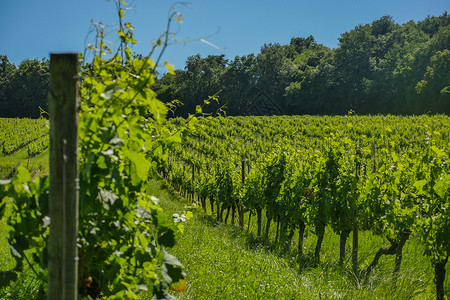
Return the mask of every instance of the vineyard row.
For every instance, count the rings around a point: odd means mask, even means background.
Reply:
[[[240,227],[244,224],[244,212],[248,211],[257,218],[257,236],[262,236],[262,213],[266,214],[265,238],[273,221],[277,224],[276,242],[290,246],[294,232],[298,231],[298,254],[302,256],[304,228],[310,228],[318,238],[314,251],[316,259],[320,260],[320,250],[327,225],[340,237],[340,263],[345,262],[345,247],[348,236],[353,233],[352,263],[354,270],[358,270],[358,232],[368,230],[388,240],[391,246],[378,250],[371,264],[364,267],[368,272],[375,268],[381,255],[396,255],[394,273],[400,270],[403,246],[412,235],[422,240],[427,255],[435,267],[435,277],[438,297],[443,294],[445,267],[450,251],[450,165],[449,118],[445,116],[387,117],[378,116],[370,117],[349,116],[345,117],[263,117],[199,119],[197,129],[186,141],[186,147],[174,149],[168,161],[160,167],[160,171],[174,187],[198,200],[205,209],[207,200],[214,206],[218,221],[223,221],[223,213],[231,210],[232,222],[237,211]],[[173,126],[177,125],[178,120],[172,120]]]

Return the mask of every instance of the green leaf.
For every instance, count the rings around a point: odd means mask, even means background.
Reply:
[[[437,181],[433,188],[433,189],[440,197],[444,199],[446,194],[447,193],[450,186],[450,175],[448,174],[443,174],[441,178]]]
[[[147,247],[149,243],[148,239],[140,232],[138,230],[136,233],[136,237],[138,238],[139,242],[143,249],[147,249]]]
[[[6,201],[2,201],[0,204],[0,219],[2,219],[5,213],[6,203]]]
[[[181,18],[180,18],[176,16],[174,16],[174,18],[178,23],[182,24],[182,22]]]
[[[166,60],[164,64],[170,74],[175,75],[174,69],[174,65],[168,63],[168,61],[167,62]]]
[[[131,60],[131,52],[130,48],[126,47],[125,50],[126,60],[129,61]]]
[[[442,157],[446,155],[445,151],[442,150],[435,146],[432,146],[432,151],[436,153],[439,156],[437,157]]]
[[[124,155],[128,158],[130,159],[136,170],[136,174],[140,180],[144,181],[148,179],[147,178],[151,165],[151,162],[149,162],[143,153],[140,153],[128,150],[124,150]]]
[[[17,173],[15,177],[13,178],[12,183],[15,185],[27,182],[31,179],[31,176],[29,172],[26,168],[21,165],[20,165],[17,170]]]
[[[194,215],[193,215],[192,211],[187,211],[186,213],[185,211],[185,216],[186,220],[191,220],[189,219],[193,218]]]
[[[417,189],[417,193],[420,195],[424,193],[423,188],[423,187],[429,182],[425,179],[417,181],[412,185]]]
[[[164,255],[163,266],[162,264],[161,272],[163,276],[166,281],[170,285],[177,283],[183,280],[185,280],[186,275],[184,271],[183,272],[183,267],[182,265],[176,257],[163,250]]]
[[[169,227],[168,229],[161,234],[160,235],[158,238],[158,242],[161,246],[168,247],[173,247],[175,244],[175,233],[174,229]]]

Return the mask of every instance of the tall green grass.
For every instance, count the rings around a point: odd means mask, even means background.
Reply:
[[[339,237],[329,230],[326,233],[321,254],[321,263],[314,263],[313,254],[316,238],[310,231],[305,238],[304,259],[297,260],[295,235],[290,251],[284,252],[273,246],[275,235],[275,225],[272,229],[270,243],[255,237],[256,221],[254,216],[247,232],[247,221],[243,231],[236,226],[219,224],[209,212],[205,214],[199,209],[194,208],[159,180],[151,180],[147,191],[161,200],[161,204],[167,214],[180,213],[189,209],[194,210],[194,217],[184,224],[185,229],[183,234],[179,236],[177,246],[169,251],[178,257],[185,267],[187,275],[187,284],[185,293],[171,292],[179,299],[407,299],[434,299],[435,295],[433,278],[434,274],[430,263],[422,254],[423,248],[413,235],[405,246],[401,270],[397,276],[393,277],[394,257],[383,256],[375,270],[369,276],[362,273],[354,274],[351,270],[351,237],[347,246],[347,260],[343,267],[339,267]],[[29,268],[25,265],[26,273],[10,286],[0,289],[0,299],[38,299],[38,284]],[[382,239],[367,232],[360,232],[359,264],[362,269],[370,263],[379,248],[386,245]],[[4,220],[0,220],[0,272],[12,268]],[[445,284],[446,296],[450,297],[450,282],[448,274]],[[143,294],[140,299],[151,299],[153,296]],[[447,273],[450,268],[447,264]]]
[[[347,245],[347,260],[343,267],[339,267],[339,236],[327,229],[322,248],[320,264],[315,262],[313,253],[316,240],[315,235],[308,231],[304,245],[304,258],[298,261],[296,250],[297,236],[295,236],[289,252],[284,252],[274,245],[276,226],[272,225],[269,243],[255,237],[257,219],[254,217],[247,232],[247,213],[244,231],[235,226],[217,223],[209,211],[205,214],[199,209],[195,209],[194,218],[185,223],[185,232],[179,237],[178,244],[171,252],[176,255],[185,266],[187,274],[187,285],[185,293],[173,293],[180,299],[406,299],[435,299],[434,274],[430,261],[423,255],[423,246],[414,235],[406,243],[400,272],[394,277],[394,256],[382,256],[375,270],[368,274],[363,271],[371,262],[379,248],[388,246],[388,242],[368,232],[361,232],[359,242],[359,263],[361,271],[357,274],[353,273],[351,266],[351,237]],[[187,204],[176,192],[172,192],[165,184],[159,181],[152,181],[149,187],[149,193],[161,199],[161,205],[168,214],[179,213],[186,209]],[[450,281],[447,275],[445,287],[448,298],[450,295]],[[450,268],[447,264],[447,273]]]
[[[26,146],[18,151],[11,155],[7,156],[0,156],[0,179],[8,179],[13,177],[17,173],[17,169],[19,165],[21,165],[27,168],[33,176],[37,176],[41,174],[48,174],[49,170],[49,151],[48,149],[42,153],[34,157],[29,158]]]

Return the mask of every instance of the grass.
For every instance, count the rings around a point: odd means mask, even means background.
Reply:
[[[205,214],[199,209],[194,209],[194,218],[186,222],[184,233],[179,236],[177,246],[169,251],[178,257],[185,267],[187,275],[187,284],[185,293],[171,292],[179,299],[434,299],[433,269],[428,259],[422,255],[423,249],[420,242],[412,236],[405,246],[401,270],[395,278],[392,274],[395,257],[387,256],[382,257],[376,269],[370,275],[354,274],[350,268],[351,235],[347,247],[347,260],[343,268],[338,265],[339,255],[338,251],[339,237],[328,230],[325,237],[321,254],[321,263],[317,264],[312,258],[316,237],[309,231],[305,239],[305,258],[300,261],[297,259],[295,235],[289,252],[282,252],[273,246],[276,226],[272,225],[269,243],[254,236],[256,229],[256,219],[254,215],[248,232],[245,221],[245,229],[241,230],[236,226],[217,223],[209,210]],[[181,213],[190,205],[162,181],[151,180],[148,187],[149,193],[161,199],[161,204],[167,214]],[[29,269],[25,265],[25,274],[7,288],[0,289],[0,299],[36,299],[38,284]],[[370,263],[379,248],[386,245],[382,239],[367,232],[360,232],[359,264],[362,268]],[[0,220],[0,272],[12,267],[8,246],[4,220]],[[450,295],[450,276],[447,275],[445,287],[448,298]],[[152,299],[151,295],[142,294],[139,299]]]
[[[39,292],[40,283],[31,269],[27,262],[24,262],[23,269],[23,273],[20,274],[16,280],[12,282],[7,286],[2,288],[0,286],[0,300],[7,299],[40,299]],[[4,218],[0,219],[0,272],[6,271],[15,267],[15,261],[11,254],[8,242],[8,237],[5,218],[6,219],[9,213],[6,211]],[[29,261],[32,262],[32,256],[30,251],[26,251],[26,255]],[[34,267],[38,269],[38,266]]]
[[[293,250],[286,253],[281,252],[272,244],[275,238],[275,226],[272,224],[271,244],[255,237],[257,219],[253,216],[248,233],[246,223],[244,231],[235,226],[216,223],[209,210],[206,214],[197,208],[194,213],[194,218],[185,223],[185,232],[179,238],[177,245],[170,252],[177,256],[184,265],[187,273],[187,284],[185,293],[175,294],[180,299],[431,299],[435,298],[434,273],[430,261],[423,254],[423,247],[414,235],[405,245],[401,269],[395,278],[392,273],[394,266],[394,256],[383,256],[375,270],[370,274],[354,274],[351,270],[351,236],[347,244],[347,261],[343,267],[339,267],[339,237],[329,230],[326,233],[321,252],[321,263],[317,264],[312,260],[316,238],[310,231],[305,240],[305,258],[301,261],[297,261],[297,253]],[[177,193],[172,191],[161,181],[152,181],[149,186],[149,193],[161,199],[161,204],[168,215],[184,211],[187,204]],[[368,232],[360,232],[359,264],[362,270],[369,265],[378,249],[387,245],[383,239]],[[450,280],[447,274],[445,285],[447,297],[450,297]],[[296,249],[296,235],[290,248]],[[149,299],[152,297],[144,296],[141,299]],[[447,263],[447,273],[450,268]]]
[[[28,157],[28,150],[26,146],[16,152],[8,156],[0,155],[0,179],[8,179],[12,177],[16,174],[18,165],[22,165],[26,167],[34,177],[38,176],[41,174],[48,174],[49,170],[49,151],[48,149],[38,155],[34,157]]]

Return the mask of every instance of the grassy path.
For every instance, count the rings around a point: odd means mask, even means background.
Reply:
[[[322,263],[317,265],[311,264],[312,253],[316,237],[310,232],[305,240],[306,259],[299,263],[294,252],[282,254],[260,240],[254,238],[256,224],[254,218],[250,225],[250,233],[247,232],[247,222],[244,231],[235,226],[218,224],[210,214],[205,214],[199,209],[193,209],[194,217],[185,223],[185,232],[179,236],[177,245],[170,252],[178,257],[185,267],[187,275],[187,284],[185,293],[172,292],[178,299],[435,299],[433,273],[430,262],[422,255],[422,248],[413,236],[405,245],[402,268],[395,281],[392,275],[395,257],[383,256],[376,270],[369,276],[356,276],[351,272],[349,256],[344,268],[338,266],[339,255],[338,251],[339,237],[331,232],[326,233],[322,253]],[[149,183],[149,193],[161,199],[161,204],[167,214],[180,213],[186,210],[186,203],[174,192],[167,188],[163,182],[154,180]],[[14,285],[0,291],[0,299],[32,299],[37,287],[29,271]],[[359,257],[361,266],[367,266],[383,243],[380,238],[361,232]],[[11,267],[4,220],[0,220],[0,270],[5,270]],[[450,297],[450,276],[447,275],[445,286],[447,297]],[[142,295],[139,299],[152,299],[150,295]],[[351,238],[346,251],[350,257]],[[271,232],[272,242],[276,233]],[[446,274],[450,273],[448,264]]]
[[[244,231],[232,225],[217,224],[212,216],[197,209],[194,213],[194,218],[185,223],[185,233],[180,236],[176,247],[170,252],[176,255],[185,266],[187,274],[187,287],[185,293],[175,294],[180,299],[431,299],[435,298],[434,290],[433,273],[430,262],[422,255],[422,248],[413,236],[405,246],[402,268],[397,278],[393,278],[394,257],[388,256],[382,257],[376,270],[369,276],[355,276],[350,268],[351,237],[348,242],[346,267],[339,267],[339,237],[329,231],[326,233],[322,253],[322,263],[315,266],[308,262],[298,263],[295,253],[281,254],[269,249],[271,245],[266,245],[247,232],[247,224]],[[161,199],[161,204],[167,214],[182,213],[186,205],[178,195],[166,189],[165,185],[158,181],[152,181],[149,187],[149,192]],[[360,265],[366,266],[370,263],[378,249],[384,245],[382,239],[362,231],[360,235]],[[306,256],[311,257],[316,237],[310,232],[305,241]],[[448,298],[450,291],[449,275],[445,285]],[[251,224],[249,232],[255,232],[255,224]],[[273,231],[272,241],[275,235]]]
[[[0,179],[4,179],[11,178],[16,172],[18,166],[21,165],[25,166],[31,173],[34,176],[39,176],[39,174],[48,174],[49,170],[49,164],[48,159],[49,155],[49,151],[48,149],[34,157],[28,158],[28,151],[27,147],[24,147],[11,155],[6,156],[0,155]]]

